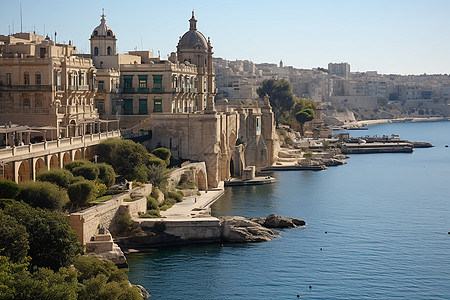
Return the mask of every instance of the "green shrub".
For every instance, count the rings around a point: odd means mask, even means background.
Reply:
[[[163,210],[162,207],[164,206],[168,206],[168,208],[172,207],[176,202],[177,204],[177,200],[172,198],[165,198],[165,200],[160,204],[161,210]]]
[[[171,153],[169,149],[165,148],[158,148],[154,150],[153,149],[152,154],[164,161],[167,167],[170,163]]]
[[[38,174],[37,179],[40,181],[50,182],[55,184],[62,188],[63,188],[67,189],[69,185],[73,183],[75,180],[75,178],[71,172],[65,169],[54,169]]]
[[[153,209],[157,209],[159,208],[159,204],[158,200],[151,196],[147,196],[147,209],[149,210]]]
[[[96,164],[90,163],[89,163],[74,168],[73,170],[72,168],[72,172],[74,176],[81,176],[86,179],[89,180],[96,180],[98,177],[100,172]]]
[[[100,163],[96,165],[99,171],[98,178],[100,181],[108,187],[112,186],[115,182],[115,179],[116,175],[114,170],[113,167],[105,163]]]
[[[183,200],[183,194],[181,192],[177,192],[169,191],[168,194],[169,197],[175,199],[177,203],[178,202],[182,202]]]
[[[159,191],[158,193],[159,189],[157,187],[153,186],[152,185],[152,190],[150,196],[151,196],[156,199],[158,199],[159,195]]]
[[[70,162],[65,165],[64,168],[72,173],[73,169],[74,169],[81,166],[91,164],[91,162],[86,160],[76,160],[71,162]]]
[[[119,269],[113,262],[88,256],[79,256],[74,263],[74,267],[78,270],[78,282],[81,283],[77,299],[83,300],[94,299],[123,299],[140,300],[142,299],[137,288],[130,286],[125,269]]]
[[[167,165],[165,161],[159,158],[152,154],[149,154],[147,164],[147,166],[152,166],[150,165],[165,167],[163,168],[167,167]]]
[[[171,207],[172,205],[171,206],[167,205],[164,205],[160,207],[160,211],[165,211]]]
[[[20,193],[15,199],[22,200],[32,206],[54,210],[59,210],[66,204],[68,199],[66,190],[59,187],[55,184],[48,182],[39,182],[28,181],[20,183]]]
[[[130,212],[127,210],[123,210],[125,211],[120,212],[116,219],[116,223],[119,233],[124,233],[128,232],[132,230],[133,221]]]
[[[68,187],[68,191],[70,202],[74,204],[83,205],[95,199],[96,195],[96,187],[94,183],[94,182],[87,180],[81,180],[83,181],[79,181],[72,184]]]
[[[159,218],[161,217],[159,209],[149,209],[151,210],[147,210],[147,212],[139,215],[140,218]]]
[[[133,202],[137,200],[135,199],[126,198],[122,200],[125,202]]]
[[[19,185],[12,181],[8,180],[0,180],[0,198],[11,199],[13,199],[19,194],[20,190]]]

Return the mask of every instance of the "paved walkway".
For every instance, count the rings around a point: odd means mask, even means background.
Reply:
[[[170,208],[166,211],[161,211],[161,216],[166,219],[183,218],[192,218],[196,217],[203,216],[209,212],[209,207],[219,198],[224,194],[224,183],[220,182],[218,187],[208,191],[201,191],[201,196],[189,196],[184,198],[183,201],[175,204]]]

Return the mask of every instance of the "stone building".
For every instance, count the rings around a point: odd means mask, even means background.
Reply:
[[[76,159],[92,158],[92,147],[108,137],[120,137],[117,121],[100,120],[94,105],[94,99],[97,89],[96,75],[97,71],[90,58],[79,54],[72,44],[57,44],[48,37],[27,33],[18,33],[7,36],[0,35],[0,177],[16,181],[35,180],[40,171],[63,167],[67,163]]]
[[[46,37],[29,33],[18,33],[8,36],[0,35],[0,124],[11,123],[47,128],[45,138],[52,138],[77,136],[87,132],[92,132],[99,129],[101,125],[97,111],[94,107],[94,96],[96,92],[96,70],[91,59],[80,56],[75,47],[70,44],[57,44]]]
[[[173,52],[166,61],[155,57],[149,51],[132,51],[127,54],[115,54],[116,37],[112,29],[107,26],[103,15],[99,26],[94,29],[91,36],[91,56],[97,69],[99,88],[96,98],[96,105],[106,118],[120,118],[121,129],[140,128],[139,124],[147,120],[151,123],[152,137],[145,145],[150,148],[161,146],[169,148],[173,157],[195,161],[205,161],[207,170],[208,187],[216,187],[221,180],[228,179],[232,176],[241,176],[244,168],[249,165],[261,168],[274,163],[274,121],[269,103],[262,108],[245,109],[237,107],[223,107],[221,111],[217,111],[214,103],[215,89],[215,77],[212,58],[213,52],[211,42],[197,28],[197,22],[193,12],[189,24],[189,29],[178,41],[177,52]],[[118,77],[120,88],[116,89]]]

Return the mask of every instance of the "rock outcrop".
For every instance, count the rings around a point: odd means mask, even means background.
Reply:
[[[235,216],[229,216],[219,217],[219,224],[221,227],[221,240],[227,242],[256,242],[269,241],[278,236],[270,228],[293,228],[306,225],[306,222],[300,219],[292,218],[288,218],[273,214],[272,214],[265,218],[259,217],[250,219],[250,220],[243,217]]]
[[[275,214],[272,214],[265,218],[259,218],[261,217],[249,219],[267,228],[292,228],[300,226],[305,226],[306,222],[300,219],[283,217]]]
[[[221,239],[226,242],[258,242],[269,241],[273,239],[276,235],[272,230],[268,229],[257,223],[249,220],[243,217],[237,216],[226,216],[222,217],[219,217],[219,224],[221,227]]]

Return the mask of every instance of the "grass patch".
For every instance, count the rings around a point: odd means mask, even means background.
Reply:
[[[92,201],[90,202],[93,203],[98,203],[107,201],[111,199],[112,197],[112,195],[106,195],[99,197]]]
[[[138,198],[134,199],[127,198],[122,201],[127,202],[133,202],[137,200],[137,199]]]

